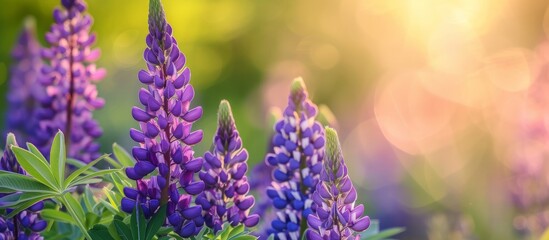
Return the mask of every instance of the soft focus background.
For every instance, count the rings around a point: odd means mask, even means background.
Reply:
[[[268,111],[272,107],[285,107],[291,79],[303,75],[314,102],[330,107],[337,119],[346,162],[369,216],[381,220],[381,227],[405,226],[406,230],[398,239],[537,239],[549,222],[549,172],[547,167],[549,128],[549,45],[543,45],[549,33],[549,2],[541,0],[308,0],[164,0],[164,7],[182,51],[186,54],[197,96],[195,103],[204,106],[205,115],[194,128],[204,128],[206,138],[195,151],[199,154],[208,148],[215,130],[217,105],[221,99],[228,99],[233,106],[234,114],[252,165],[262,162],[272,126],[268,125]],[[103,152],[109,152],[113,141],[129,148],[133,145],[128,135],[129,128],[137,125],[130,115],[130,108],[137,103],[137,93],[140,85],[136,77],[138,70],[145,66],[142,57],[147,29],[148,0],[88,0],[89,11],[95,20],[92,30],[98,34],[97,46],[103,51],[97,65],[107,69],[109,75],[98,86],[100,96],[107,100],[106,108],[94,113],[105,131],[101,140]],[[51,12],[60,2],[52,0],[0,0],[0,112],[4,112],[11,49],[25,17],[32,14],[37,20],[38,37],[43,35],[52,23]]]

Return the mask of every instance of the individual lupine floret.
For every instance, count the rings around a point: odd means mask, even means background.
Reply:
[[[144,108],[133,107],[132,112],[133,118],[139,122],[140,130],[130,129],[130,137],[140,145],[132,149],[132,154],[137,161],[134,167],[127,168],[126,173],[129,178],[137,181],[137,189],[128,188],[124,190],[126,196],[122,201],[122,209],[127,212],[131,212],[136,204],[142,206],[147,218],[155,213],[161,205],[167,204],[167,214],[169,222],[177,233],[183,237],[187,237],[197,234],[205,223],[201,215],[202,210],[201,206],[192,206],[192,196],[204,191],[204,183],[200,181],[194,181],[194,175],[201,170],[203,162],[202,158],[194,158],[193,146],[201,141],[203,134],[201,130],[191,132],[191,128],[194,122],[202,116],[202,107],[190,108],[191,101],[194,97],[194,88],[189,84],[190,78],[190,71],[185,65],[185,57],[179,49],[176,41],[172,35],[172,28],[166,21],[164,11],[159,0],[151,0],[149,10],[149,33],[146,38],[147,47],[144,52],[144,57],[147,63],[147,70],[141,70],[138,74],[139,80],[148,86],[139,90],[139,100]],[[157,175],[144,179],[153,172]],[[186,192],[179,191],[182,187]]]
[[[317,113],[317,108],[308,98],[308,94],[302,79],[298,78],[292,84],[288,105],[283,114],[283,118],[275,124],[275,133],[273,140],[274,151],[266,155],[266,162],[274,167],[272,187],[267,188],[267,194],[273,201],[273,205],[276,209],[277,218],[273,220],[268,234],[274,234],[275,239],[300,239],[307,228],[306,217],[314,211],[311,209],[312,201],[311,197],[319,180],[319,175],[322,168],[322,160],[324,156],[324,130],[319,122],[315,121]]]
[[[47,222],[41,219],[39,213],[44,208],[44,203],[41,201],[15,215],[15,217],[8,219],[3,216],[0,216],[0,240],[16,239],[43,240],[39,233],[45,229],[47,225]],[[0,170],[5,171],[13,172],[25,175],[26,173],[16,160],[15,156],[11,150],[11,146],[18,146],[15,137],[12,133],[9,133],[7,137],[5,149],[3,155],[0,159]],[[11,210],[7,208],[6,213],[9,213]],[[0,198],[6,195],[4,194],[0,194]],[[0,205],[5,204],[0,201]]]
[[[361,239],[355,232],[361,232],[368,228],[370,224],[370,218],[367,216],[362,217],[365,207],[361,204],[355,207],[355,202],[357,198],[357,193],[347,173],[347,168],[344,161],[337,133],[333,128],[326,127],[326,153],[321,174],[321,182],[317,185],[316,190],[313,196],[315,210],[315,214],[309,215],[307,220],[310,228],[306,234],[306,238],[310,240],[347,239]]]
[[[6,115],[6,131],[14,133],[22,140],[29,140],[28,137],[35,132],[37,127],[34,115],[38,106],[37,99],[43,91],[43,88],[39,87],[37,79],[39,75],[42,64],[40,53],[40,45],[36,39],[35,28],[35,24],[33,19],[29,18],[25,20],[24,27],[20,34],[16,44],[12,51],[13,64],[10,70],[9,90],[7,95],[8,109]]]
[[[204,157],[205,161],[202,170],[199,175],[206,185],[204,192],[197,196],[196,203],[201,205],[204,212],[204,216],[206,225],[214,230],[215,233],[222,229],[222,225],[227,222],[234,226],[242,223],[247,227],[252,227],[258,224],[259,219],[259,215],[255,214],[249,214],[251,208],[255,202],[253,195],[248,195],[250,188],[246,175],[247,169],[248,152],[242,145],[242,140],[236,127],[229,102],[223,99],[220,104],[218,112],[218,128],[213,140],[213,150],[205,153]]]
[[[46,92],[45,96],[39,99],[41,107],[37,112],[39,128],[34,141],[45,156],[49,155],[49,148],[55,134],[60,130],[67,136],[67,148],[68,156],[87,162],[99,157],[99,144],[94,141],[102,135],[102,130],[97,122],[93,119],[92,112],[104,106],[104,100],[98,97],[97,89],[94,84],[102,79],[106,73],[104,69],[97,69],[94,63],[100,56],[100,51],[90,46],[95,42],[96,36],[90,33],[92,22],[91,16],[85,12],[87,7],[84,0],[61,0],[62,8],[55,9],[53,13],[54,22],[46,36],[46,40],[51,46],[42,50],[42,56],[46,62],[41,70],[42,74],[39,80]]]

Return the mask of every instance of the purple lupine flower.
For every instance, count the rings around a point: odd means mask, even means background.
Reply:
[[[47,225],[47,222],[41,219],[39,213],[44,208],[44,203],[40,201],[27,209],[17,214],[14,218],[8,219],[3,216],[0,216],[0,240],[6,239],[19,239],[40,240],[44,239],[38,234],[45,229]],[[5,171],[13,172],[26,175],[26,173],[16,160],[15,156],[11,150],[11,146],[18,146],[15,137],[12,133],[9,133],[6,141],[6,146],[2,158],[0,158],[0,170]],[[0,198],[6,196],[6,194],[0,194]],[[7,213],[11,212],[12,209],[7,209]],[[17,234],[17,238],[15,238],[15,234]],[[0,203],[0,205],[4,203]]]
[[[37,81],[42,63],[40,56],[40,46],[36,38],[34,20],[29,18],[25,20],[24,28],[20,34],[16,44],[12,51],[13,64],[10,71],[9,90],[7,97],[8,104],[6,130],[15,133],[20,139],[26,141],[29,136],[33,134],[36,129],[36,122],[34,116],[38,104],[36,99],[39,97],[43,90],[42,88],[37,86]]]
[[[162,204],[167,204],[167,211],[168,221],[177,233],[183,237],[188,237],[197,234],[201,229],[204,223],[201,206],[192,206],[192,196],[204,191],[204,182],[193,180],[195,173],[199,172],[203,163],[202,158],[194,158],[193,146],[202,140],[203,133],[200,129],[191,133],[191,127],[202,115],[202,107],[189,108],[194,95],[194,88],[189,84],[190,78],[190,71],[185,65],[185,57],[179,49],[176,41],[172,35],[172,28],[166,21],[165,15],[160,0],[151,0],[149,11],[149,33],[146,38],[147,47],[144,52],[144,57],[147,63],[147,70],[141,70],[138,75],[138,79],[148,87],[139,91],[139,100],[144,108],[133,107],[132,112],[133,118],[139,122],[140,130],[131,128],[130,137],[140,145],[132,149],[132,154],[137,161],[134,167],[127,168],[126,173],[129,178],[137,181],[137,189],[126,188],[124,192],[126,197],[122,201],[122,209],[127,212],[131,212],[136,204],[142,207],[147,218],[156,212]],[[143,179],[156,169],[158,174],[147,179]],[[185,193],[179,190],[183,188]]]
[[[97,69],[94,63],[100,56],[100,50],[90,48],[96,38],[94,34],[89,34],[92,21],[91,15],[85,13],[87,7],[84,0],[61,0],[62,8],[55,9],[53,13],[54,22],[46,36],[46,40],[51,46],[42,50],[42,56],[47,63],[41,68],[42,76],[39,80],[46,92],[45,96],[39,99],[41,106],[37,113],[39,128],[36,134],[35,142],[45,156],[49,156],[49,146],[55,135],[59,129],[67,136],[67,148],[68,156],[87,162],[99,156],[99,144],[94,141],[103,134],[99,125],[92,117],[92,111],[104,106],[104,100],[98,97],[95,83],[101,80],[105,75],[105,69]]]
[[[247,169],[248,152],[242,145],[242,140],[236,127],[229,102],[223,99],[220,104],[218,112],[218,128],[213,140],[213,150],[205,153],[204,157],[205,161],[202,170],[199,175],[201,180],[206,184],[205,191],[196,197],[196,203],[201,205],[204,212],[204,217],[206,225],[214,230],[215,233],[222,229],[222,225],[227,221],[233,226],[243,223],[247,227],[252,227],[258,224],[259,219],[259,215],[255,214],[249,214],[250,210],[255,202],[254,196],[248,195],[250,188],[246,175]]]
[[[325,130],[326,138],[326,153],[321,174],[321,182],[316,186],[316,190],[313,194],[315,213],[308,216],[307,221],[310,228],[306,234],[306,238],[310,240],[351,239],[361,239],[355,232],[361,232],[368,228],[370,224],[370,218],[367,216],[362,216],[364,212],[364,206],[361,204],[355,207],[355,202],[357,198],[357,193],[347,173],[347,168],[344,161],[337,133],[334,129],[327,126]]]
[[[295,240],[300,239],[307,227],[306,219],[309,214],[313,213],[311,197],[319,180],[319,175],[322,168],[322,160],[324,156],[324,131],[319,122],[315,121],[317,113],[317,108],[308,98],[308,94],[302,79],[298,78],[292,84],[288,105],[283,114],[283,118],[274,125],[276,133],[273,138],[274,151],[266,155],[266,162],[274,167],[272,186],[267,189],[267,195],[271,198],[276,209],[277,218],[271,222],[272,229],[267,234],[274,234],[275,239],[290,239]]]

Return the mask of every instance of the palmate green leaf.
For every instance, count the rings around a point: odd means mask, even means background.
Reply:
[[[67,158],[67,164],[71,165],[72,166],[76,169],[79,169],[86,166],[88,164],[73,158]],[[89,173],[99,170],[98,168],[92,167],[85,172],[91,172]]]
[[[29,142],[26,143],[26,144],[28,151],[29,151],[39,158],[43,160],[45,162],[47,162],[47,159],[44,157],[40,151],[36,146]]]
[[[245,228],[243,224],[240,224],[238,225],[232,229],[230,231],[228,238],[230,239],[244,232]]]
[[[19,192],[17,193],[10,194],[1,198],[0,199],[0,203],[1,208],[12,208],[15,206],[24,202],[31,201],[36,199],[40,199],[44,197],[53,197],[54,195],[55,194],[47,193],[25,192],[26,193]]]
[[[46,193],[53,194],[57,193],[57,191],[39,181],[32,177],[20,174],[0,170],[0,185],[1,187],[0,192],[4,193],[21,192],[25,192]]]
[[[145,240],[149,240],[153,239],[153,238],[165,221],[166,217],[167,206],[163,205],[151,219],[148,223],[146,229],[146,233]]]
[[[74,180],[75,179],[90,168],[92,167],[108,155],[109,154],[104,154],[106,155],[103,155],[86,165],[81,167],[68,176],[65,182],[65,188],[66,188],[71,185]]]
[[[76,223],[72,217],[66,213],[62,211],[51,209],[43,209],[40,213],[41,217],[45,219],[46,220],[53,220],[58,222],[62,222],[71,224],[76,225]]]
[[[38,202],[49,198],[52,196],[50,195],[43,195],[43,196],[24,202],[21,203],[6,216],[6,218],[12,218],[17,214],[26,209],[32,206]]]
[[[64,136],[61,131],[58,131],[53,140],[50,152],[50,164],[52,173],[54,177],[57,181],[59,186],[64,186],[66,162],[66,153]]]
[[[125,167],[130,167],[134,165],[135,163],[132,156],[123,148],[117,144],[115,142],[113,145],[113,152],[118,161]]]
[[[42,159],[38,157],[32,153],[20,147],[12,146],[12,150],[16,157],[18,162],[25,171],[31,176],[42,183],[57,191],[61,191],[60,190],[48,164]]]
[[[70,183],[69,183],[68,187],[71,187],[76,186],[82,184],[86,181],[100,176],[104,176],[113,173],[118,172],[121,170],[119,169],[106,169],[104,170],[100,170],[91,174],[86,175],[78,177],[75,179]]]

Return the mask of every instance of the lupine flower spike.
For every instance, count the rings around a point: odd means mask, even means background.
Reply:
[[[218,112],[218,127],[217,132],[214,138],[213,150],[205,153],[203,170],[199,174],[200,178],[206,185],[205,191],[197,197],[196,203],[201,205],[204,211],[204,216],[206,225],[214,230],[215,233],[222,229],[222,225],[227,221],[233,226],[243,223],[247,227],[252,227],[258,224],[259,219],[259,215],[255,214],[249,215],[249,211],[255,202],[254,196],[248,195],[250,188],[246,175],[247,169],[248,152],[242,145],[242,141],[237,130],[229,102],[223,99],[220,104]]]
[[[284,111],[282,119],[275,124],[275,134],[273,138],[273,152],[266,155],[266,163],[274,167],[272,187],[267,188],[267,195],[271,198],[276,209],[277,218],[271,223],[272,229],[267,233],[274,234],[274,239],[290,239],[294,240],[301,239],[307,228],[307,216],[313,212],[311,198],[319,179],[319,175],[322,168],[322,160],[324,156],[324,130],[319,122],[315,121],[317,114],[317,108],[308,98],[308,94],[302,79],[298,78],[293,82],[287,108]]]
[[[0,240],[18,239],[39,240],[43,239],[39,232],[43,231],[47,227],[47,222],[41,219],[39,213],[44,208],[44,203],[40,201],[27,209],[17,214],[14,218],[10,219],[0,216]],[[5,150],[1,159],[0,160],[0,170],[5,171],[13,172],[25,175],[26,173],[16,160],[15,156],[11,150],[11,146],[18,146],[15,137],[12,133],[9,133],[7,137]],[[0,194],[0,198],[6,195],[4,194]],[[8,213],[11,209],[7,209]]]
[[[55,134],[60,130],[67,136],[67,148],[68,156],[87,162],[99,157],[99,145],[94,141],[102,134],[102,130],[92,116],[93,110],[103,108],[104,100],[98,97],[97,89],[94,84],[102,79],[106,73],[104,69],[97,69],[94,63],[100,56],[100,50],[90,48],[96,38],[94,34],[89,34],[92,23],[91,15],[85,13],[87,7],[84,0],[61,0],[62,8],[54,10],[53,17],[55,22],[46,35],[46,41],[52,46],[42,50],[42,56],[47,63],[42,69],[42,76],[39,81],[45,89],[47,95],[40,99],[41,106],[37,114],[39,128],[36,134],[37,138],[35,141],[44,155],[49,157],[49,148]]]
[[[167,204],[167,214],[169,222],[177,233],[183,237],[187,237],[197,234],[205,223],[201,215],[203,209],[199,206],[191,206],[192,196],[202,192],[205,184],[201,181],[194,181],[194,175],[201,170],[203,162],[202,158],[194,158],[193,146],[201,141],[203,134],[201,130],[191,132],[191,127],[202,115],[202,107],[190,108],[191,101],[194,97],[194,88],[189,84],[190,78],[190,70],[185,66],[186,60],[183,54],[179,49],[176,41],[172,35],[172,28],[166,21],[165,15],[160,0],[150,0],[149,15],[149,33],[146,38],[147,47],[144,52],[144,57],[147,63],[147,69],[138,72],[138,80],[148,86],[139,91],[139,100],[143,108],[133,107],[132,112],[133,118],[139,122],[140,129],[130,129],[130,137],[140,145],[132,149],[132,155],[137,161],[134,167],[126,169],[127,177],[137,181],[137,189],[128,188],[124,190],[126,196],[122,201],[122,210],[131,213],[136,204],[142,207],[146,218],[150,218],[163,204]],[[145,178],[153,172],[157,175]]]
[[[365,207],[361,204],[355,207],[355,202],[357,198],[357,193],[347,173],[347,168],[344,161],[337,133],[334,129],[327,127],[325,131],[326,135],[326,153],[321,174],[321,183],[317,185],[315,193],[313,195],[314,205],[316,209],[316,213],[308,216],[308,224],[310,228],[306,234],[306,238],[310,240],[351,239],[361,239],[356,233],[363,231],[368,228],[370,224],[370,220],[368,216],[362,217]]]
[[[43,88],[37,86],[37,81],[42,63],[40,56],[40,46],[36,39],[34,19],[29,18],[25,20],[24,28],[19,36],[16,44],[12,51],[13,64],[10,70],[9,90],[7,95],[8,105],[8,110],[6,115],[7,121],[6,127],[7,131],[12,132],[22,140],[27,141],[29,136],[36,131],[36,122],[34,116],[37,106],[36,98],[42,93]]]

